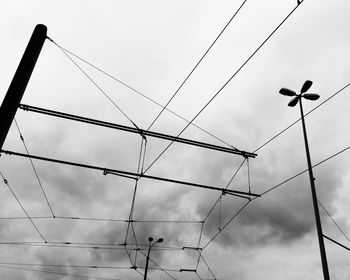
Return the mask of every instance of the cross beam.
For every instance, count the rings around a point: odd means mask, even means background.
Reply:
[[[19,104],[19,108],[23,110],[47,115],[62,118],[94,125],[106,127],[110,128],[129,132],[139,134],[144,137],[144,136],[148,136],[167,140],[181,143],[204,148],[219,151],[233,154],[237,154],[246,157],[251,157],[253,158],[257,156],[257,154],[239,150],[235,148],[230,148],[219,146],[197,141],[192,140],[169,135],[150,131],[136,128],[103,121],[84,117],[65,113],[32,106],[23,104]]]
[[[4,150],[0,150],[0,153],[4,153],[8,155],[12,155],[29,158],[50,162],[67,165],[85,168],[102,171],[104,175],[111,174],[119,176],[127,177],[131,179],[135,179],[144,178],[166,182],[174,183],[188,186],[193,187],[208,189],[219,191],[224,194],[228,194],[250,200],[250,196],[256,197],[260,197],[260,195],[255,193],[239,191],[211,186],[189,182],[177,180],[161,177],[143,174],[144,173],[136,173],[97,166],[74,162],[61,160],[57,159],[44,157],[33,155],[25,154],[12,151]]]

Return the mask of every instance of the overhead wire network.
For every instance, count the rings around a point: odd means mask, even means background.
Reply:
[[[250,202],[249,201],[244,204],[244,206],[239,209],[233,216],[224,226],[220,228],[217,234],[207,243],[206,243],[202,249],[206,248],[220,233],[225,227],[233,221]],[[134,207],[134,205],[132,202],[129,218],[128,220],[124,220],[125,223],[125,221],[129,224],[132,229],[134,237],[134,241],[136,242],[136,248],[132,249],[134,250],[140,250],[142,254],[144,254],[140,248],[140,244],[138,244],[135,236],[135,232],[130,222],[132,219],[132,211]],[[315,166],[319,165],[324,162],[334,157],[339,154],[344,152],[347,151],[350,147],[348,147],[320,162],[314,165]],[[199,252],[199,258],[207,265],[208,269],[215,280],[215,278],[216,278],[213,272],[209,267],[206,262],[202,254],[201,249]],[[234,76],[232,76],[230,80],[221,88],[200,112],[201,113],[205,108],[227,84]],[[282,184],[286,182],[286,181],[282,183],[269,189],[263,193],[263,195],[273,190],[282,185]],[[205,218],[203,222],[198,244],[198,248],[199,248],[201,237],[203,233],[203,227],[204,223],[207,218]],[[93,279],[110,279],[108,278],[103,278],[84,276],[74,275],[70,276],[85,277]],[[260,149],[264,146],[271,142],[274,138],[270,140],[258,148],[256,151]],[[231,182],[237,173],[240,168],[243,164],[245,160],[244,160],[230,181]],[[35,217],[31,217],[26,213],[28,219],[32,220]],[[1,172],[1,176],[2,176],[5,183],[5,185],[7,181]],[[215,203],[213,207],[218,203],[220,203],[220,196],[216,203]],[[281,23],[278,27],[268,38],[272,36],[272,35],[281,25]],[[191,124],[194,120],[190,121],[185,129]],[[303,173],[298,173],[297,175],[292,177],[294,178]],[[166,271],[167,270],[163,268],[159,267],[162,271]],[[264,41],[264,43],[257,49],[259,50],[260,48],[268,39]],[[164,106],[162,112],[166,110],[166,106]],[[213,208],[212,207],[208,214],[209,216],[211,212]],[[136,192],[137,184],[135,184],[135,194]],[[134,122],[129,119],[135,126],[137,128],[138,128],[134,123]],[[141,158],[139,158],[139,169],[140,165]],[[114,221],[116,220],[110,219],[108,220],[110,221]],[[153,263],[157,266],[159,265],[155,262]],[[168,275],[173,279],[176,279],[172,277],[173,276]],[[246,61],[247,62],[248,62],[252,56]],[[140,153],[141,155],[142,153],[142,147]],[[88,220],[94,220],[92,219],[86,218]],[[323,104],[325,103],[321,103],[318,107]],[[44,242],[47,243],[47,242],[44,238]],[[290,14],[286,17],[288,18],[291,14]],[[144,171],[145,173],[148,169],[148,168]],[[349,85],[349,83],[347,86],[342,89],[344,89]],[[240,68],[238,69],[241,69],[245,64]],[[248,181],[250,177],[248,175]],[[16,269],[12,267],[11,267],[11,269]],[[256,50],[253,55],[257,52]],[[274,137],[281,135],[279,134]],[[228,187],[230,183],[229,183],[226,188]],[[46,272],[41,271],[45,274]],[[139,271],[137,272],[141,275]],[[197,276],[200,278],[199,274]],[[285,19],[282,23],[286,20],[287,19]],[[295,8],[292,12],[294,12]],[[310,112],[308,114],[312,112],[310,110]],[[40,218],[44,218],[46,217],[42,217]],[[334,97],[335,95],[331,96]],[[134,195],[133,200],[135,197]],[[3,264],[2,267],[4,267]],[[109,219],[104,219],[107,220]],[[69,244],[64,244],[67,245]],[[22,268],[17,268],[20,269]],[[34,270],[37,271],[39,270]]]

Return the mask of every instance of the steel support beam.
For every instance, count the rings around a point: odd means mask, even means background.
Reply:
[[[148,136],[167,140],[190,145],[205,148],[228,153],[237,154],[246,157],[256,157],[256,154],[239,150],[235,148],[229,148],[210,144],[178,137],[160,133],[145,130],[127,126],[116,124],[94,119],[84,117],[56,111],[46,109],[23,104],[18,107],[23,110],[52,116],[71,120],[110,128],[129,132],[139,134],[143,136]]]
[[[2,149],[5,140],[17,110],[30,78],[46,38],[47,30],[46,25],[39,24],[35,28],[24,53],[17,69],[7,92],[0,108],[0,149]]]
[[[136,173],[97,166],[90,165],[81,163],[66,161],[57,159],[38,156],[20,153],[12,151],[4,150],[0,150],[0,153],[4,153],[8,155],[14,155],[22,157],[30,158],[44,161],[73,166],[85,168],[102,171],[104,175],[111,174],[128,178],[133,179],[143,178],[172,183],[184,185],[192,187],[202,188],[207,189],[219,191],[224,194],[228,194],[250,200],[250,197],[260,197],[260,195],[255,193],[239,191],[211,186],[200,184],[165,178],[156,176],[148,175],[141,173]]]

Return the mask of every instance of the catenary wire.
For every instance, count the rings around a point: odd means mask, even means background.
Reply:
[[[233,15],[220,32],[215,39],[196,64],[177,89],[173,94],[171,97],[155,118],[150,125],[147,130],[150,130],[151,128],[171,102],[193,73],[208,53],[230,24],[247,1],[248,0],[245,0],[235,12]]]
[[[309,115],[311,113],[330,100],[336,96],[350,86],[350,83],[348,83],[325,100],[311,110],[305,114],[305,116]],[[305,171],[300,172],[293,176],[274,186],[268,189],[260,195],[262,196],[267,193],[279,187],[304,173],[308,171],[307,170],[303,170]],[[255,151],[254,149],[254,153],[256,152],[268,144],[294,125],[299,121],[302,119],[298,119],[290,125],[277,134],[269,140],[263,144],[259,146]],[[350,146],[336,153],[316,164],[312,167],[315,167],[336,156],[346,151],[350,148]],[[219,199],[215,202],[215,204],[214,205],[209,212],[209,213],[205,220],[206,220],[210,213],[212,211]],[[251,199],[255,201],[255,198]],[[347,237],[346,238],[349,240]]]
[[[2,172],[0,170],[0,174],[2,178],[4,183],[8,188],[14,197],[18,204],[22,209],[23,211],[26,215],[37,232],[44,241],[46,244],[47,242],[47,241],[43,235],[33,221],[24,207],[13,190],[8,181],[4,176]]]
[[[112,244],[100,246],[83,245],[84,243],[81,245],[74,245],[75,243],[68,242],[64,242],[56,243],[52,244],[51,242],[46,243],[42,242],[38,243],[34,242],[0,242],[0,245],[9,246],[19,246],[40,247],[48,247],[46,248],[53,247],[69,249],[68,248],[78,249],[111,250],[125,250],[125,247],[117,247]],[[155,251],[181,251],[184,249],[181,247],[172,247],[169,246],[165,247],[158,247],[152,249]],[[138,251],[141,249],[135,248],[128,248],[128,250],[133,251]]]
[[[227,221],[223,227],[219,230],[218,231],[202,248],[203,251],[218,235],[233,221],[246,207],[250,202],[251,201],[247,201],[231,218]]]
[[[49,208],[53,218],[54,217],[55,217],[52,207],[49,201],[39,176],[35,166],[32,159],[30,157],[29,160],[35,175],[42,192]],[[26,144],[24,139],[23,134],[15,117],[14,120],[14,121],[19,134],[21,140],[23,144],[27,154],[30,155],[29,150]]]
[[[114,76],[110,74],[98,67],[84,59],[76,54],[65,48],[55,42],[56,46],[57,45],[66,52],[85,63],[103,74],[121,84],[132,91],[141,96],[145,98],[158,106],[162,108],[164,108],[164,106],[158,102],[131,86],[118,79]],[[221,139],[212,133],[205,129],[194,123],[189,124],[210,136],[220,142],[228,146],[228,147],[235,148],[235,147],[222,139]],[[173,115],[186,122],[187,123],[191,122],[190,121],[177,113],[173,111],[168,108],[165,108],[165,110]]]
[[[119,219],[95,218],[78,217],[68,216],[55,216],[55,218],[51,216],[31,216],[31,219],[60,219],[77,220],[87,221],[116,222],[120,222],[127,223],[128,221],[129,220]],[[195,220],[132,220],[133,223],[186,223],[203,223],[203,221]],[[17,220],[28,219],[28,217],[24,216],[22,217],[0,217],[0,220]]]
[[[12,266],[0,265],[0,267],[5,268],[17,270],[28,271],[33,272],[37,272],[41,273],[58,275],[67,276],[77,277],[89,279],[108,280],[119,280],[115,278],[111,278],[101,277],[91,276],[79,274],[75,274],[60,272],[50,271],[35,269],[25,268]]]
[[[214,274],[212,270],[204,258],[202,252],[200,251],[198,251],[200,257],[203,261],[203,262],[215,280],[216,278],[217,280],[217,278]]]
[[[189,126],[207,107],[222,91],[231,81],[245,66],[255,55],[265,44],[276,32],[287,20],[296,10],[300,5],[299,5],[292,9],[292,10],[278,25],[267,37],[255,50],[245,61],[230,77],[219,89],[202,108],[191,120],[178,134],[177,137],[181,137],[180,136]],[[166,147],[152,162],[146,169],[145,172],[147,172],[159,159],[169,148],[174,142],[175,141],[171,141]]]
[[[346,235],[344,231],[338,224],[326,209],[319,199],[317,199],[317,200],[319,204],[323,209],[328,216],[336,226],[338,229],[346,239],[350,242],[350,238]]]
[[[261,192],[261,196],[262,196],[276,189],[286,183],[299,176],[308,171],[308,169],[306,169],[302,171],[291,177],[274,186],[269,188],[262,193]],[[329,160],[350,149],[350,146],[347,147],[334,154],[313,165],[312,168],[316,167]],[[254,200],[254,199],[255,198],[251,199]]]
[[[255,153],[261,149],[274,140],[286,131],[297,123],[302,119],[300,118],[299,118],[274,136],[255,149],[253,153]],[[329,97],[322,102],[316,106],[311,110],[305,114],[304,113],[304,117],[305,117],[310,114],[317,109],[336,96],[350,86],[350,83],[348,83]]]
[[[67,265],[63,264],[53,264],[33,263],[13,262],[0,262],[0,266],[3,265],[19,266],[40,267],[46,267],[67,268],[74,268],[95,269],[101,269],[122,270],[129,270],[134,269],[133,267],[125,266],[115,266],[95,265],[77,265],[71,264]],[[180,270],[181,269],[165,268],[163,269],[150,267],[149,270],[158,270],[175,272],[179,272]],[[145,267],[136,267],[139,269],[145,269]]]
[[[72,59],[68,53],[67,54],[63,48],[62,48],[51,39],[52,38],[47,37],[49,41],[50,41],[56,45],[65,55],[68,58],[92,83],[110,102],[128,119],[136,129],[139,129],[137,125],[132,120],[121,108],[121,107],[117,105],[115,101],[96,83],[79,65]]]
[[[159,268],[162,271],[166,274],[171,278],[174,280],[178,280],[176,278],[171,275],[171,274],[166,271],[157,263],[150,257],[149,256],[149,261]],[[141,250],[140,249],[140,253],[141,253],[146,257],[148,256]]]

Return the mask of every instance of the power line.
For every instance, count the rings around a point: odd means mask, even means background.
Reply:
[[[300,118],[299,118],[274,136],[255,149],[253,153],[255,153],[262,148],[271,142],[282,134],[297,123],[302,119]],[[343,87],[337,91],[329,97],[322,102],[316,106],[311,110],[304,115],[304,117],[305,117],[310,114],[317,109],[336,96],[350,86],[350,82]]]
[[[120,222],[125,223],[129,222],[129,220],[119,219],[96,218],[77,217],[73,216],[56,216],[54,217],[50,216],[31,216],[31,219],[35,220],[36,219],[65,219],[72,220],[91,221],[112,222]],[[185,223],[183,224],[192,223],[203,223],[203,221],[195,220],[137,220],[133,220],[135,219],[131,220],[134,223]],[[0,217],[0,220],[19,220],[28,219],[28,217],[24,216],[22,217]]]
[[[33,272],[37,272],[41,273],[58,275],[69,276],[84,278],[89,279],[108,280],[116,280],[116,278],[111,278],[101,277],[91,276],[79,274],[75,274],[60,272],[49,271],[36,269],[32,269],[19,267],[4,265],[0,265],[0,267],[5,268],[17,270],[28,271]]]
[[[188,123],[190,122],[190,121],[177,113],[173,111],[168,108],[164,108],[164,106],[158,102],[143,93],[115,77],[98,67],[91,63],[74,53],[63,47],[59,45],[61,49],[85,63],[97,70],[108,77],[116,81],[132,91],[145,98],[160,107],[165,109],[168,112]],[[236,148],[230,144],[207,130],[199,126],[194,123],[191,123],[192,126],[195,127],[208,135],[231,148]],[[58,45],[57,43],[54,44]]]
[[[233,216],[229,219],[221,229],[219,229],[217,233],[202,247],[203,251],[212,241],[214,241],[219,234],[236,218],[244,209],[250,202],[251,201],[247,201]]]
[[[346,239],[350,242],[350,239],[349,238],[341,228],[338,224],[333,218],[330,214],[326,209],[322,203],[321,203],[319,199],[317,199],[317,200],[319,204],[323,209],[328,216],[336,226],[338,229]]]
[[[8,181],[4,176],[2,172],[0,170],[0,174],[2,178],[4,183],[8,188],[11,192],[17,202],[30,221],[33,226],[40,236],[44,241],[46,244],[47,242],[43,235],[39,230],[38,228],[33,221],[22,204],[19,200],[18,198],[11,187]]]
[[[196,64],[177,89],[159,113],[150,125],[147,130],[149,130],[154,124],[164,111],[170,103],[190,77],[192,74],[196,69],[214,45],[221,36],[226,29],[244,5],[245,4],[247,0],[243,1],[243,2],[223,28],[215,39]]]
[[[63,48],[62,48],[57,44],[51,38],[47,37],[49,41],[50,41],[56,45],[69,59],[90,81],[116,108],[129,120],[136,129],[140,129],[138,127],[126,113],[122,110],[120,106],[118,106],[114,100],[95,82],[76,62],[70,57],[68,53],[67,54]]]
[[[323,237],[342,247],[345,249],[350,251],[350,248],[345,246],[345,245],[342,244],[329,237],[325,235],[323,235]]]
[[[149,256],[149,261],[159,268],[162,271],[166,274],[171,278],[174,280],[178,280],[170,274],[169,275],[168,271],[165,270],[157,263],[150,257]],[[140,252],[146,257],[148,256],[141,250]],[[153,251],[153,248],[152,249]]]
[[[125,266],[113,266],[93,265],[74,265],[56,264],[52,264],[32,263],[27,263],[7,262],[0,262],[0,265],[10,265],[29,266],[49,267],[72,268],[82,268],[101,269],[110,269],[123,270],[127,270],[131,269],[131,267]]]
[[[289,178],[274,186],[269,188],[260,195],[262,196],[274,190],[284,184],[299,176],[308,171],[308,169],[306,169],[302,171]],[[350,146],[347,147],[332,155],[317,163],[312,166],[313,168],[318,166],[327,161],[344,152],[350,149]]]
[[[212,270],[209,266],[205,259],[204,259],[203,255],[201,251],[198,251],[200,257],[203,261],[203,262],[206,266],[209,271],[215,280],[216,279],[218,278],[214,275],[214,274]]]
[[[29,160],[35,175],[39,185],[41,189],[46,201],[52,215],[52,217],[55,217],[52,207],[49,201],[40,179],[37,171],[33,162],[31,158],[29,158]],[[29,150],[25,142],[24,138],[17,121],[16,118],[14,118],[15,124],[19,134],[21,140],[23,144],[27,154],[29,155]]]
[[[128,244],[123,243],[119,244],[111,243],[99,243],[81,242],[59,241],[38,242],[28,241],[14,241],[10,242],[0,242],[0,245],[19,246],[55,247],[68,248],[76,248],[99,249],[123,250],[124,250],[127,246],[128,250],[139,251],[146,250],[149,246],[146,244],[138,244],[139,247],[136,247],[137,245],[133,243],[126,243]],[[166,246],[155,246],[151,249],[154,250],[165,251],[169,250],[170,251],[175,250],[182,251],[184,247]]]
[[[204,106],[191,120],[180,132],[177,136],[178,137],[189,127],[190,123],[192,123],[207,107],[221,92],[230,82],[245,66],[255,55],[265,44],[275,33],[287,20],[295,11],[300,5],[299,5],[292,9],[292,10],[281,22],[267,37],[255,50],[245,61],[230,77],[220,88]],[[155,159],[146,169],[145,172],[147,172],[155,163],[169,148],[174,142],[175,141],[171,141],[167,146]]]

